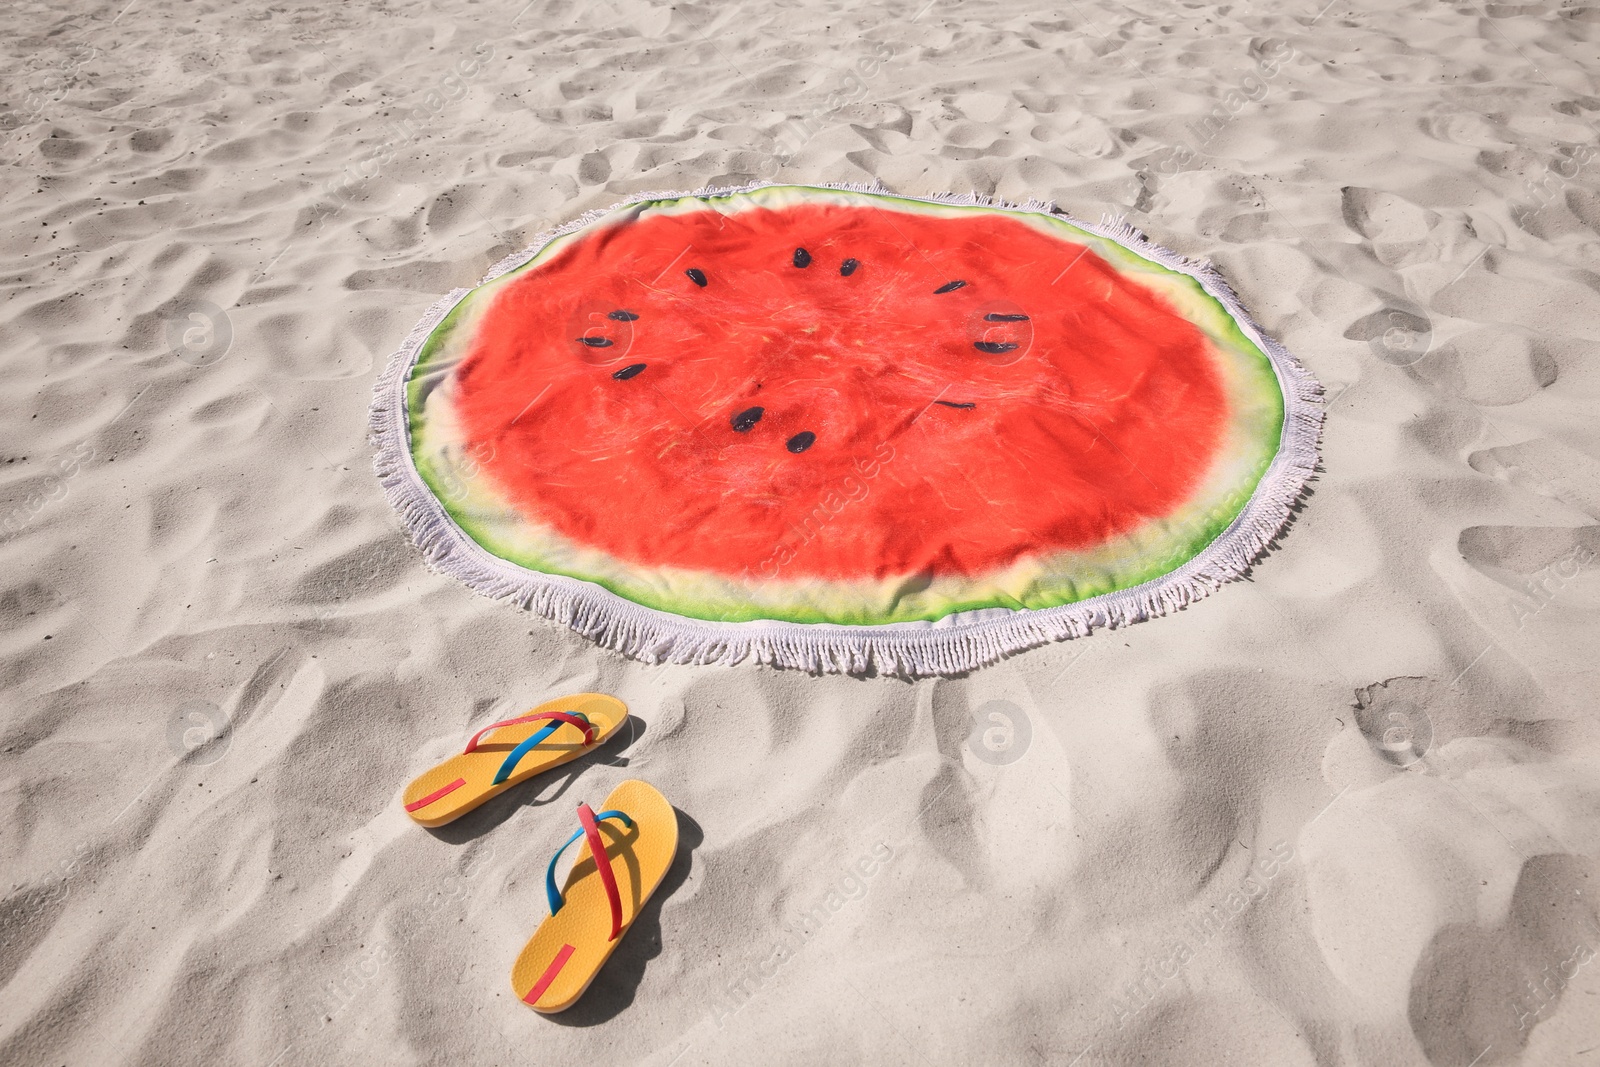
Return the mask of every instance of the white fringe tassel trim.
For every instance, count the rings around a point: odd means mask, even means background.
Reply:
[[[510,600],[605,646],[649,663],[734,664],[753,656],[760,663],[815,672],[882,673],[910,677],[959,674],[1048,642],[1086,636],[1097,627],[1118,627],[1176,611],[1245,573],[1285,527],[1315,470],[1323,414],[1322,387],[1292,355],[1257,326],[1224,279],[1208,262],[1191,260],[1155,244],[1118,216],[1093,225],[1071,218],[1048,202],[1008,203],[976,194],[917,197],[894,193],[877,182],[810,187],[889,195],[936,204],[984,206],[1050,215],[1113,241],[1154,262],[1190,276],[1226,307],[1241,329],[1269,356],[1286,402],[1280,449],[1243,511],[1210,545],[1182,566],[1148,583],[1063,606],[1033,610],[992,608],[956,614],[934,622],[858,626],[765,621],[726,623],[688,618],[641,606],[591,583],[521,568],[485,551],[454,523],[417,473],[410,448],[405,386],[420,351],[436,326],[471,289],[457,289],[433,305],[406,338],[376,382],[370,424],[378,475],[388,497],[430,565],[490,597]],[[502,259],[483,279],[485,283],[527,262],[550,241],[629,204],[691,196],[723,195],[790,183],[757,182],[746,186],[704,189],[694,193],[639,194],[609,209],[591,211],[538,238],[528,249]]]

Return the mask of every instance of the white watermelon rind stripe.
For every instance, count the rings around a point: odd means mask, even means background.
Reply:
[[[1049,202],[1010,204],[977,195],[918,197],[896,194],[876,184],[800,187],[866,193],[915,203],[983,207],[1042,214],[1115,243],[1133,255],[1189,277],[1222,306],[1244,338],[1267,356],[1283,397],[1283,414],[1277,452],[1240,513],[1191,559],[1140,584],[1058,606],[1017,610],[993,607],[956,612],[935,620],[864,625],[759,620],[740,622],[708,621],[644,606],[590,581],[528,569],[503,560],[478,545],[453,519],[416,468],[412,454],[406,383],[430,335],[473,289],[458,289],[436,303],[413,329],[377,381],[371,415],[376,470],[390,500],[431,565],[488,596],[510,600],[620,652],[649,662],[734,663],[745,660],[813,671],[878,671],[911,676],[958,674],[1042,643],[1087,635],[1096,627],[1124,625],[1176,610],[1244,573],[1287,523],[1314,472],[1323,414],[1320,385],[1294,357],[1259,328],[1215,269],[1159,247],[1120,219],[1090,225],[1055,211]],[[639,195],[613,207],[580,216],[494,266],[480,286],[523,265],[557,239],[631,204],[728,195],[792,184],[763,182],[741,187]]]

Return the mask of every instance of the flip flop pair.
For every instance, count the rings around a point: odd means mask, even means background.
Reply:
[[[642,781],[628,780],[615,787],[597,812],[585,803],[577,805],[579,828],[555,853],[546,870],[546,892],[551,912],[520,953],[512,970],[512,986],[520,999],[542,1013],[555,1013],[572,1006],[587,989],[671,867],[678,845],[677,813],[659,791]],[[430,827],[446,824],[533,776],[574,759],[607,740],[628,716],[625,704],[600,694],[584,694],[543,703],[526,715],[493,724],[475,733],[463,752],[416,778],[403,793],[405,809],[415,821]],[[560,889],[556,883],[556,867],[562,855],[581,838],[584,842]]]

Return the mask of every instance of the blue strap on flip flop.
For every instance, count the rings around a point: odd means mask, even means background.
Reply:
[[[522,758],[530,751],[564,725],[569,725],[559,720],[552,722],[538,730],[517,746],[509,753],[494,777],[492,785],[499,785],[509,778]],[[569,712],[575,717],[583,720],[587,724],[591,723],[588,716],[581,712]]]
[[[583,836],[586,832],[580,828],[555,854],[548,865],[546,881],[547,897],[552,915],[559,911],[564,903],[564,896],[557,888],[555,878],[556,865],[564,851]],[[597,814],[595,818],[597,823],[609,818],[620,819],[627,829],[633,829],[634,823],[630,817],[620,810],[609,810]],[[597,865],[603,857],[596,857]]]

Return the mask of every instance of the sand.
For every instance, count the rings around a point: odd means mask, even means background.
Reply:
[[[1599,15],[1576,3],[1249,4],[935,2],[891,5],[566,3],[211,4],[125,0],[0,10],[0,367],[0,892],[0,1063],[706,1064],[1581,1064],[1600,1047],[1596,649],[1600,634],[1600,375],[1600,160],[1595,160]],[[1177,615],[1030,652],[962,678],[917,680],[639,664],[427,571],[372,475],[365,414],[377,369],[426,306],[549,226],[634,193],[764,178],[1053,199],[1077,216],[1125,215],[1163,245],[1217,262],[1259,319],[1329,386],[1322,471],[1296,523],[1247,578]],[[635,775],[658,785],[684,816],[681,860],[585,1000],[548,1019],[515,1002],[508,969],[543,913],[542,866],[573,823],[573,805]],[[433,835],[409,823],[400,788],[481,725],[564,691],[615,692],[638,720],[624,741]]]

